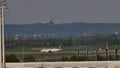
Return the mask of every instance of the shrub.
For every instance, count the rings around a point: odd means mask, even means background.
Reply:
[[[6,55],[5,57],[5,61],[8,62],[19,62],[19,60],[15,54],[9,54],[11,55]]]
[[[35,62],[35,60],[33,56],[31,55],[29,55],[25,57],[24,60],[26,62]]]

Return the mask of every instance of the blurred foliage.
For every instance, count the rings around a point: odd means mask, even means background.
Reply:
[[[41,38],[33,39],[30,38],[26,39],[20,39],[18,38],[17,40],[13,38],[14,39],[6,39],[6,47],[21,47],[22,45],[28,47],[44,47],[42,48],[47,47],[58,47],[60,44],[63,48],[64,47],[68,46],[66,47],[73,46],[79,46],[84,45],[82,46],[97,45],[104,45],[102,46],[106,45],[106,42],[108,42],[110,46],[113,45],[120,45],[120,41],[119,43],[120,39],[120,34],[116,34],[118,35],[114,34],[110,35],[97,34],[95,35],[88,35],[75,37],[69,36],[64,37],[60,38],[49,38],[39,39]]]
[[[19,62],[19,60],[15,54],[10,54],[5,56],[5,61],[8,62]]]
[[[24,57],[24,61],[27,62],[35,62],[35,58],[31,55],[27,55],[29,56]]]

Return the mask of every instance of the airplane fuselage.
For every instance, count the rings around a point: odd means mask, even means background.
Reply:
[[[60,48],[44,48],[46,49],[41,49],[40,52],[48,53],[49,52],[57,52],[63,50]]]

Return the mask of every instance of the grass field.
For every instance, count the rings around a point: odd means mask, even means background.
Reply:
[[[76,46],[64,47],[62,48],[64,52],[65,51],[78,51],[76,50],[85,51],[87,49],[89,51],[93,51],[97,50],[101,48],[103,50],[107,49],[106,48],[106,47],[101,45],[100,47],[100,45],[94,46],[96,45],[92,45],[90,46]],[[20,46],[22,47],[12,47],[6,48],[6,52],[23,52],[24,49],[24,52],[40,52],[40,48],[41,49],[43,48],[35,47],[36,48],[32,47],[26,47]],[[109,46],[110,51],[112,48],[112,50],[116,48],[119,49],[120,49],[120,46],[115,46],[117,47],[113,46]],[[34,48],[34,49],[33,50],[33,48]]]
[[[100,47],[102,51],[103,49],[105,52],[106,47],[104,46],[102,46],[98,45],[100,46],[96,46],[92,45],[94,46],[90,45],[92,46],[78,46],[64,47],[62,48],[63,50],[59,52],[53,53],[40,53],[40,49],[42,48],[25,47],[14,47],[6,48],[6,53],[9,53],[10,52],[14,54],[15,53],[17,57],[21,60],[23,60],[23,57],[25,57],[29,55],[32,55],[37,61],[46,60],[54,60],[59,61],[56,59],[62,58],[60,57],[64,57],[77,56],[78,54],[78,49],[80,51],[84,51],[85,53],[80,53],[80,55],[82,55],[86,56],[86,52],[85,52],[87,48],[88,51],[92,51],[96,52],[95,51],[100,49]],[[115,48],[115,46],[109,46],[109,50],[114,50]],[[93,52],[93,57],[91,58],[95,59],[95,55],[96,57],[95,52],[94,54]],[[27,52],[31,53],[32,51],[32,54],[24,54],[23,52],[24,52],[28,53]],[[116,46],[117,49],[120,50],[120,46]],[[21,52],[21,54],[17,54],[17,52]],[[89,55],[92,55],[92,53],[90,54],[89,52]]]

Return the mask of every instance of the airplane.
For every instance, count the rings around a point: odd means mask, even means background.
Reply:
[[[58,52],[62,50],[61,46],[58,47],[60,48],[43,48],[39,51],[42,53],[49,53],[54,52]]]
[[[54,19],[52,17],[51,20],[46,23],[47,24],[55,24]]]

